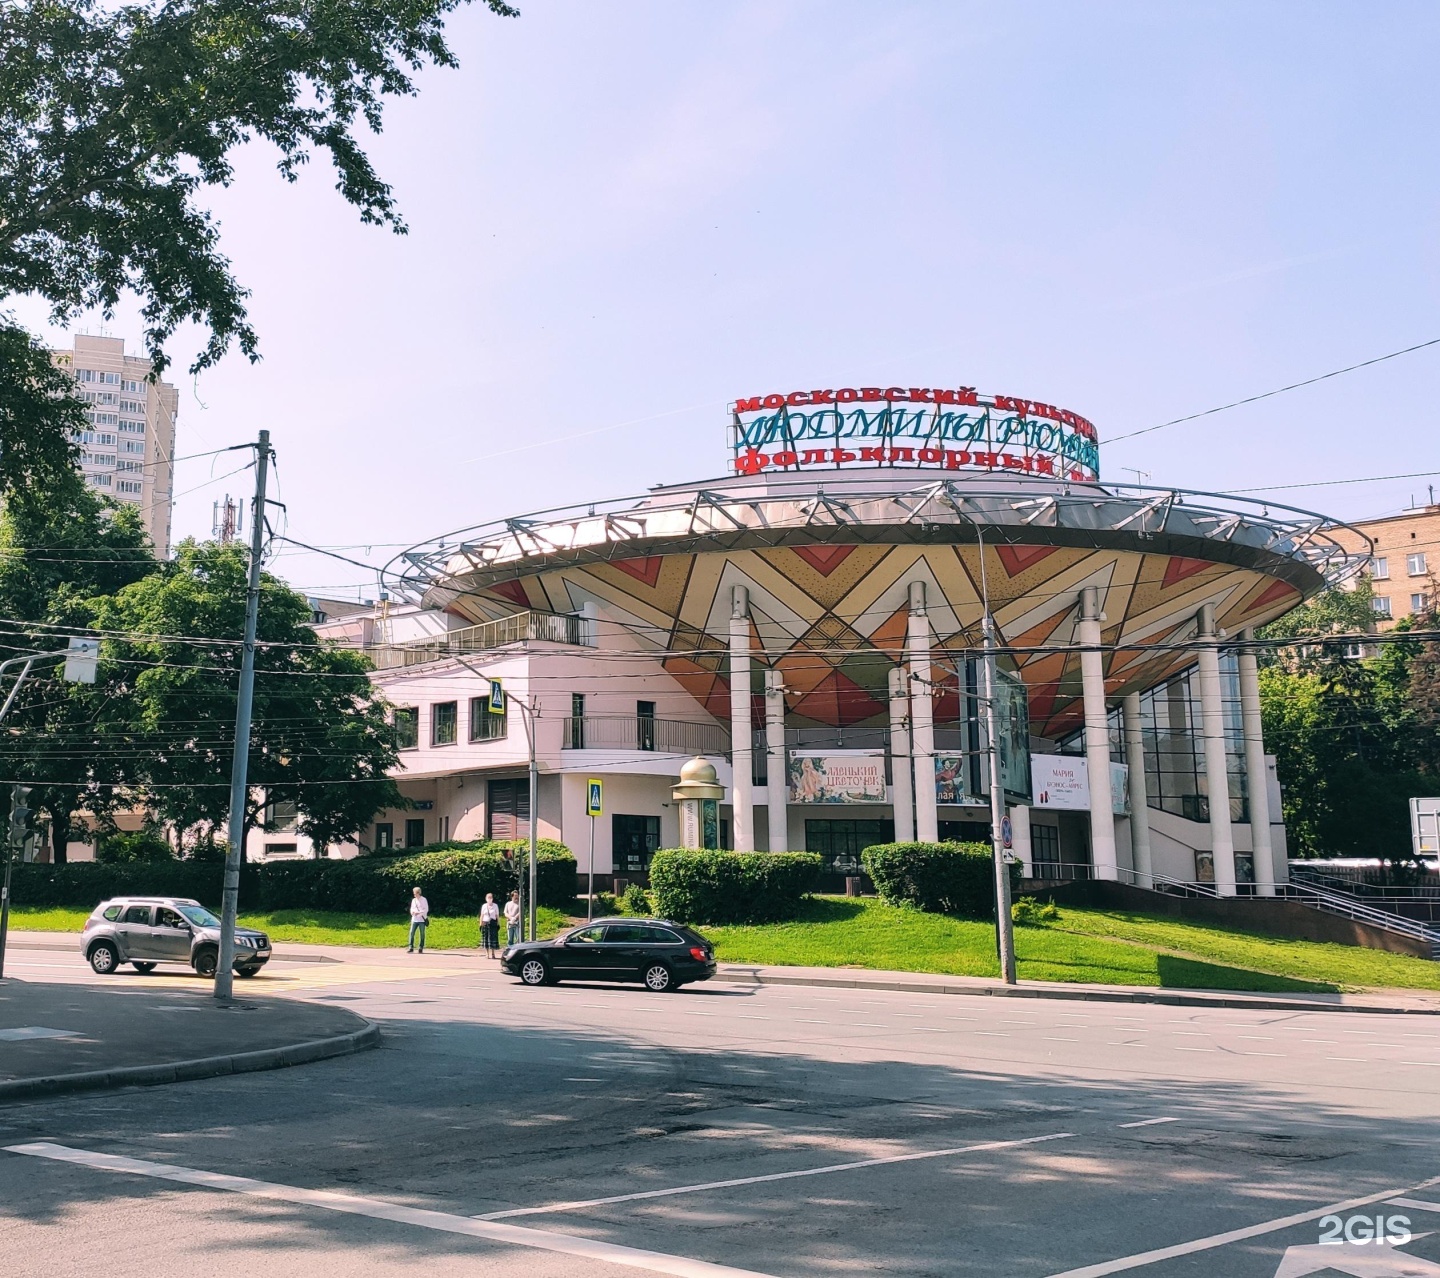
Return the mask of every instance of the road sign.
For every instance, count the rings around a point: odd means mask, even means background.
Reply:
[[[488,712],[494,714],[505,714],[505,697],[501,681],[497,679],[490,679],[489,684],[489,695]]]
[[[1013,844],[1013,832],[1012,821],[1008,814],[1002,818],[1001,827],[1002,847],[1006,849],[1012,848]]]
[[[589,779],[587,785],[587,815],[591,817],[598,817],[602,815],[602,782],[598,779]]]
[[[100,644],[98,640],[84,637],[72,636],[69,640],[67,654],[64,664],[63,677],[66,681],[95,684]]]

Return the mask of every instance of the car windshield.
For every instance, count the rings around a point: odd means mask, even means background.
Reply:
[[[185,918],[197,927],[220,927],[220,920],[204,907],[196,905],[182,905],[176,907]]]

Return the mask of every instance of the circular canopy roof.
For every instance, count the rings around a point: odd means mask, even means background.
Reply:
[[[642,497],[542,512],[465,530],[414,548],[391,563],[385,575],[397,592],[480,622],[522,607],[573,613],[589,601],[631,628],[641,644],[665,654],[665,665],[716,717],[728,718],[726,659],[732,585],[747,586],[757,655],[784,671],[791,716],[831,725],[879,721],[885,713],[886,677],[903,646],[909,582],[926,581],[937,642],[953,652],[977,645],[984,586],[1011,665],[1029,685],[1035,731],[1058,736],[1079,723],[1079,654],[1071,650],[1079,590],[1096,585],[1106,614],[1107,690],[1115,696],[1152,686],[1193,660],[1193,652],[1163,648],[1191,637],[1200,605],[1214,603],[1219,624],[1230,631],[1270,621],[1325,585],[1352,575],[1364,563],[1333,538],[1334,522],[1313,512],[1212,494],[970,473],[946,477],[931,470],[878,469],[757,475],[656,489]]]

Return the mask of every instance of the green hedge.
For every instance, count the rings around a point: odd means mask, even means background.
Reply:
[[[909,843],[876,844],[863,850],[861,861],[882,899],[892,905],[907,905],[930,912],[949,913],[977,919],[993,919],[996,911],[992,846],[981,843]],[[1011,890],[1018,891],[1019,866],[1011,865]]]
[[[495,843],[391,857],[363,857],[352,860],[306,860],[242,866],[240,889],[241,911],[265,912],[288,909],[328,910],[372,914],[405,914],[412,887],[419,884],[436,916],[475,913],[489,891],[499,900],[516,887],[516,867],[523,867],[527,845],[521,845],[513,862],[506,861],[501,852],[512,844]],[[74,863],[55,865],[27,863],[15,865],[12,896],[15,903],[40,907],[90,908],[111,896],[134,894],[190,897],[218,910],[223,878],[223,864],[178,861],[124,864]],[[576,892],[576,861],[564,844],[542,839],[537,845],[537,893],[540,905],[571,908]]]
[[[774,922],[796,917],[805,894],[812,889],[823,863],[816,853],[745,853],[667,849],[653,853],[648,870],[658,916],[686,923],[726,924]]]

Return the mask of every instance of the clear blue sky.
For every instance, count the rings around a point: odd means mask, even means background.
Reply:
[[[262,337],[263,363],[234,358],[181,389],[180,452],[231,444],[271,428],[293,536],[379,562],[398,544],[512,513],[723,473],[726,400],[811,385],[968,385],[1068,406],[1097,423],[1102,440],[1438,336],[1440,78],[1433,74],[1440,13],[1434,3],[905,3],[900,0],[521,0],[519,20],[464,9],[450,26],[461,69],[425,74],[419,98],[396,105],[373,151],[412,228],[407,238],[360,226],[321,164],[286,188],[258,146],[214,205]],[[1436,348],[1289,395],[1102,450],[1102,474],[1216,490],[1440,469]],[[1389,513],[1425,497],[1425,479],[1277,494],[1345,517]],[[249,477],[209,482],[209,459],[180,466],[176,533],[209,535],[211,500]],[[366,573],[322,558],[286,554],[274,567],[311,592],[364,581]],[[133,341],[139,329],[123,314],[108,329]]]

